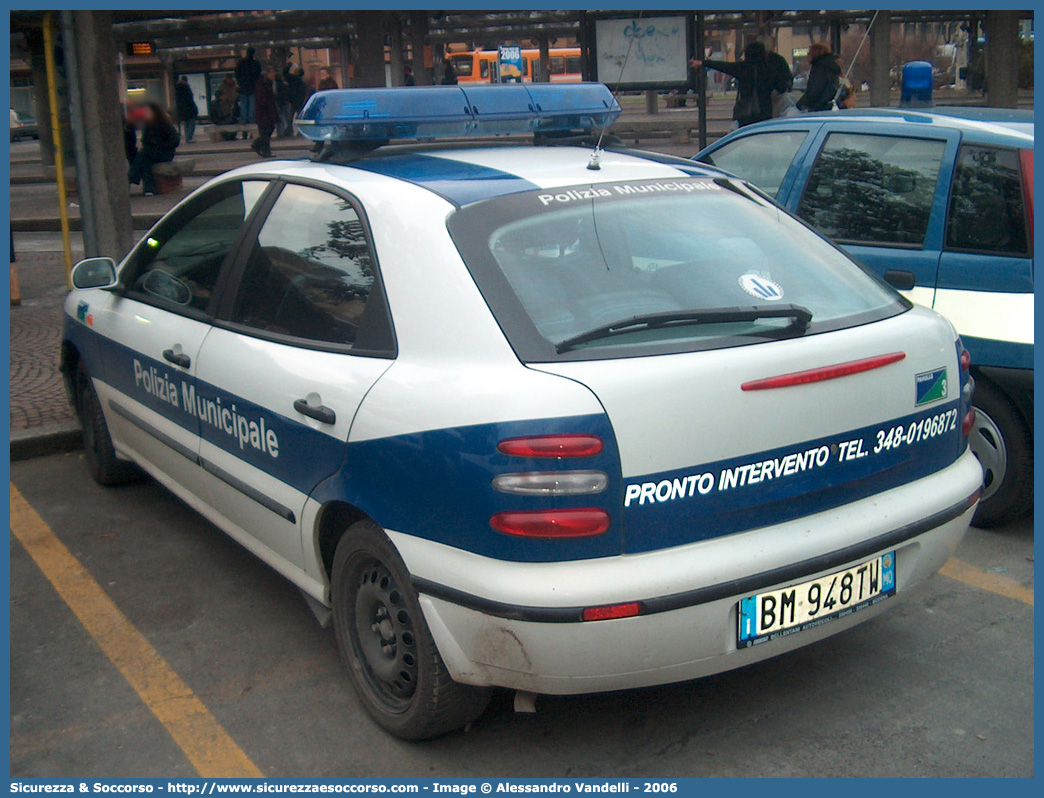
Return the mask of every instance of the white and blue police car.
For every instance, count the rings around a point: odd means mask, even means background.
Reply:
[[[964,535],[977,502],[983,474],[966,441],[974,418],[967,356],[951,324],[927,308],[916,307],[748,185],[711,167],[655,155],[590,146],[620,110],[604,85],[532,85],[326,91],[313,96],[302,115],[302,130],[325,147],[312,162],[266,162],[222,174],[189,196],[151,229],[120,264],[93,258],[77,265],[66,307],[62,362],[94,479],[112,485],[144,470],[298,586],[331,621],[358,696],[377,723],[399,738],[420,739],[461,727],[481,713],[494,686],[531,694],[578,694],[682,681],[756,662],[827,637],[875,615],[943,565]],[[536,140],[476,145],[442,138],[525,133]],[[437,139],[418,146],[381,146],[395,138]]]

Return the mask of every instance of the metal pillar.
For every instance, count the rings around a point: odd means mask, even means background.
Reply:
[[[54,166],[54,147],[51,127],[45,120],[49,119],[48,83],[44,52],[42,30],[35,30],[25,33],[30,54],[29,61],[32,72],[33,95],[35,108],[35,117],[38,121],[40,155],[42,164],[45,168]]]
[[[549,36],[545,34],[538,37],[539,55],[539,62],[532,78],[536,82],[550,82],[550,73],[549,69],[550,63],[550,57],[549,53],[550,47]]]
[[[43,36],[49,106],[49,117],[55,146],[54,152],[60,223],[65,265],[66,283],[72,288],[70,275],[72,267],[69,220],[65,178],[63,146],[57,87],[57,70],[54,56],[55,46],[54,12],[46,12],[43,21]]]
[[[1019,40],[1018,34],[1019,11],[987,11],[986,14],[987,106],[1016,108],[1018,100]]]
[[[402,21],[397,12],[386,12],[385,19],[385,28],[389,46],[390,86],[403,86],[405,77],[402,30]]]
[[[384,39],[385,33],[383,11],[357,11],[356,16],[356,31],[357,39],[354,51],[356,58],[355,63],[355,85],[359,87],[382,87],[386,86],[384,56]]]
[[[840,55],[842,44],[842,25],[840,19],[835,18],[830,21],[829,29],[830,33],[830,47],[832,52]]]
[[[698,119],[698,143],[701,150],[707,146],[707,77],[705,69],[694,69],[696,84]],[[705,36],[705,22],[704,11],[696,11],[695,36],[695,47],[696,57],[702,60],[706,57]]]
[[[658,96],[658,92],[654,89],[649,89],[644,92],[645,100],[646,113],[652,115],[658,114],[659,109]]]
[[[75,151],[86,256],[109,256],[119,260],[134,245],[127,175],[127,163],[123,146],[123,124],[117,74],[114,65],[117,61],[112,32],[112,17],[109,11],[63,11],[63,33],[65,37]]]
[[[877,107],[887,107],[890,103],[891,69],[890,38],[891,27],[890,10],[879,10],[876,14],[869,36],[870,54],[870,105]]]
[[[416,85],[421,86],[433,84],[432,71],[425,63],[424,51],[429,29],[429,19],[427,11],[410,11],[410,40],[412,51],[412,68]]]

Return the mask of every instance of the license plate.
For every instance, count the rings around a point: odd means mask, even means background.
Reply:
[[[748,647],[816,626],[866,608],[893,595],[895,591],[895,554],[890,552],[842,571],[799,584],[743,598],[739,603],[739,647]]]

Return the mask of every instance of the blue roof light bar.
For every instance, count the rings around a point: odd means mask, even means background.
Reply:
[[[534,84],[410,87],[375,89],[343,89],[317,92],[308,100],[297,121],[301,133],[313,141],[348,142],[381,141],[407,138],[436,138],[597,130],[614,122],[621,112],[619,104],[605,85],[597,82],[564,85]]]

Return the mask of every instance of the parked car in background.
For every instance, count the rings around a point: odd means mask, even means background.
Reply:
[[[770,120],[730,134],[694,156],[697,160],[723,168],[754,184],[914,300],[950,318],[972,354],[977,420],[970,442],[984,469],[984,491],[975,523],[990,527],[1024,516],[1032,510],[1033,492],[1033,112],[1003,109],[938,107],[929,109],[865,109]]]
[[[27,139],[39,139],[39,132],[36,120],[29,116],[18,112],[14,112],[17,116],[17,124],[15,124],[15,116],[11,120],[11,142]]]

